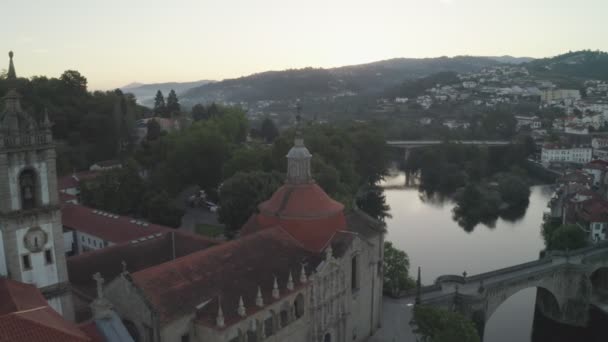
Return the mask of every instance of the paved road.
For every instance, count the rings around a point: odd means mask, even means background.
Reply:
[[[368,342],[416,342],[416,339],[409,324],[412,317],[412,312],[413,306],[409,306],[413,303],[408,299],[395,299],[387,297],[384,297],[383,302],[383,319],[382,328],[373,336],[368,339]]]

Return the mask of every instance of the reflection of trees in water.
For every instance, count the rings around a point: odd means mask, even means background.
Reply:
[[[513,206],[495,213],[487,213],[453,210],[453,219],[467,232],[472,232],[476,226],[480,223],[491,229],[495,229],[498,218],[502,219],[509,222],[517,222],[523,218],[529,205],[529,199],[526,202],[516,206]]]
[[[447,204],[451,203],[451,199],[448,195],[437,192],[428,192],[423,190],[419,190],[419,198],[423,203],[428,204],[434,207],[443,208]]]

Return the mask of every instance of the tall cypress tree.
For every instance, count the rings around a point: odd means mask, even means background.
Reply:
[[[169,115],[178,114],[180,111],[180,106],[178,98],[174,90],[172,88],[169,94],[168,93],[167,102],[167,112]]]
[[[155,97],[154,104],[154,111],[155,115],[160,116],[164,116],[166,112],[166,108],[164,96],[160,90],[158,90]]]

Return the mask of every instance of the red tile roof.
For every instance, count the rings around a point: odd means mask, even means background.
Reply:
[[[324,249],[336,233],[347,229],[345,216],[343,212],[344,206],[340,203],[332,199],[315,183],[298,185],[286,184],[279,188],[268,201],[263,202],[259,206],[260,213],[251,218],[241,230],[241,234],[245,235],[268,228],[278,226],[283,229],[301,244],[305,248],[314,252],[318,252]]]
[[[590,223],[593,222],[608,222],[608,202],[601,200],[595,200],[584,203],[582,208],[579,213],[580,217],[585,221]]]
[[[167,227],[143,222],[132,218],[111,214],[84,206],[65,202],[61,210],[63,226],[81,232],[95,236],[104,240],[115,243],[125,242],[142,238],[159,233],[163,233],[174,230]]]
[[[0,279],[0,303],[2,307],[0,313],[0,342],[78,342],[91,341],[76,325],[63,319],[59,314],[50,307],[40,292],[35,286],[6,279]]]
[[[189,254],[214,246],[220,242],[178,230],[165,233],[158,237],[135,243],[128,242],[115,245],[102,249],[92,251],[79,255],[67,258],[68,273],[70,282],[73,288],[80,293],[92,299],[95,294],[95,283],[92,277],[94,273],[99,272],[108,283],[122,272],[122,262],[124,261],[129,272],[136,272]]]
[[[90,321],[79,325],[79,328],[90,338],[91,342],[106,342],[106,340],[103,336],[99,331],[94,321]]]
[[[243,296],[246,306],[253,308],[257,287],[261,287],[265,302],[270,302],[274,275],[278,277],[280,291],[284,293],[287,277],[291,270],[296,285],[302,263],[306,263],[309,271],[320,262],[320,254],[311,252],[301,248],[299,243],[283,230],[279,228],[270,228],[172,261],[136,272],[131,274],[132,281],[143,293],[160,315],[162,322],[169,322],[183,315],[195,312],[195,307],[203,302],[221,297],[226,320],[235,319],[239,296]],[[208,307],[199,312],[201,319],[213,322],[217,311]]]

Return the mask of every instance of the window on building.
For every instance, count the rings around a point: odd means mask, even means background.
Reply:
[[[280,326],[282,327],[286,327],[289,323],[289,318],[288,313],[286,310],[282,310],[280,313]]]
[[[85,237],[83,236],[81,236],[81,241],[84,242],[85,242]]]
[[[187,333],[181,336],[181,342],[188,342],[190,341],[190,337],[189,333]]]
[[[97,247],[97,242],[98,241],[94,240],[94,246]]]
[[[37,196],[36,176],[35,172],[30,169],[22,171],[19,177],[19,186],[20,190],[22,210],[23,208],[25,210],[35,208],[37,204],[36,194]]]
[[[45,263],[48,264],[52,264],[53,262],[53,257],[52,250],[48,249],[49,250],[45,250],[44,254],[45,258]]]
[[[274,318],[270,317],[265,320],[264,321],[264,328],[265,336],[268,337],[274,335],[273,323],[273,319]]]
[[[249,330],[247,332],[247,342],[256,342],[258,341],[257,337],[257,333],[255,331]]]
[[[351,262],[351,289],[356,291],[359,287],[359,283],[358,264],[358,256],[356,255],[352,257]]]
[[[24,270],[31,270],[31,264],[30,255],[28,254],[24,254],[26,255],[22,255],[22,265]]]
[[[304,297],[300,292],[296,298],[294,302],[294,308],[295,314],[296,320],[304,315]]]

